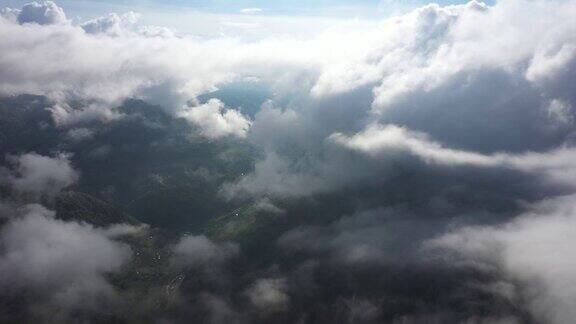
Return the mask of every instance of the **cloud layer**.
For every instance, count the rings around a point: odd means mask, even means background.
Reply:
[[[33,153],[28,153],[17,156],[8,156],[9,169],[3,170],[3,177],[13,191],[25,195],[30,195],[33,199],[48,198],[52,198],[57,195],[60,191],[74,184],[79,179],[79,174],[70,164],[69,158],[63,153],[58,154],[55,158],[43,156]]]
[[[576,297],[576,291],[572,289],[576,270],[571,252],[574,237],[573,226],[575,214],[574,196],[567,196],[543,202],[532,207],[532,211],[520,216],[515,220],[497,227],[486,227],[482,226],[462,228],[433,240],[428,244],[432,247],[439,248],[456,253],[456,262],[466,263],[471,267],[489,267],[501,272],[508,282],[508,288],[498,292],[507,295],[506,297],[524,300],[539,321],[554,323],[565,323],[570,321],[574,314],[572,302]],[[516,283],[520,288],[514,288]]]
[[[134,308],[141,319],[167,322],[309,323],[568,323],[575,315],[571,306],[576,296],[572,288],[575,269],[571,255],[576,169],[575,124],[576,37],[576,1],[510,0],[488,5],[475,1],[459,5],[426,5],[368,28],[333,29],[301,39],[267,38],[251,41],[225,37],[206,39],[137,23],[138,13],[113,14],[76,24],[54,2],[30,3],[19,9],[3,9],[0,19],[0,95],[7,97],[26,94],[45,96],[42,107],[53,119],[36,123],[39,129],[50,129],[59,143],[43,149],[49,156],[18,149],[2,158],[0,202],[0,279],[2,298],[10,301],[22,298],[26,314],[46,318],[46,311],[56,306],[80,313],[100,310],[109,301],[146,301]],[[27,203],[40,201],[49,207],[61,192],[76,185],[87,192],[83,199],[100,211],[112,209],[89,194],[127,208],[139,202],[142,215],[161,205],[155,224],[174,213],[192,223],[206,213],[215,213],[201,227],[152,230],[138,239],[119,238],[118,232],[138,232],[131,226],[98,228],[81,221],[63,221],[47,208]],[[135,284],[120,292],[116,290],[113,273]],[[267,94],[261,107],[247,90],[256,88]],[[84,171],[95,184],[77,182]],[[192,200],[200,208],[191,212],[183,207]],[[134,258],[124,240],[139,249]],[[62,148],[72,148],[77,155],[58,153]],[[256,7],[241,12],[256,15]],[[135,273],[123,272],[127,263]]]
[[[68,317],[73,311],[88,312],[96,312],[106,305],[113,306],[115,295],[115,288],[106,280],[106,275],[119,270],[129,260],[131,253],[129,247],[113,240],[114,229],[107,230],[97,229],[89,225],[73,222],[67,223],[54,218],[54,213],[38,205],[30,205],[25,207],[22,215],[3,227],[0,236],[0,275],[1,298],[29,300],[29,304],[22,306],[34,317],[45,320],[62,321],[72,320]],[[10,312],[0,314],[6,320],[10,320]]]

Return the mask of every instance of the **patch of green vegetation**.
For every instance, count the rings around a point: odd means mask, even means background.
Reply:
[[[97,226],[108,226],[112,224],[126,223],[127,224],[135,224],[139,223],[134,217],[118,209],[114,206],[106,202],[87,194],[73,191],[69,191],[61,194],[55,199],[55,208],[57,213],[57,217],[64,220],[73,220],[81,222],[85,222]]]

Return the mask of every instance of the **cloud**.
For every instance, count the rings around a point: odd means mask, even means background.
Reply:
[[[575,26],[575,1],[514,1],[486,5],[475,1],[457,6],[427,5],[400,16],[385,19],[376,27],[346,30],[336,29],[300,40],[280,38],[249,41],[224,37],[209,39],[171,34],[153,27],[142,33],[131,16],[112,15],[81,24],[19,24],[14,21],[15,11],[4,10],[0,25],[0,95],[30,93],[48,96],[53,119],[72,139],[89,140],[89,122],[110,123],[124,117],[117,108],[127,98],[138,98],[190,123],[199,134],[209,139],[237,137],[260,153],[220,190],[227,197],[267,202],[256,207],[263,215],[284,214],[263,225],[244,235],[239,235],[242,245],[255,246],[237,268],[230,262],[239,252],[237,244],[213,241],[204,236],[186,236],[170,247],[170,269],[186,274],[177,304],[198,306],[182,313],[198,320],[240,321],[277,309],[270,315],[275,323],[293,323],[313,318],[335,323],[344,318],[373,322],[528,322],[533,317],[568,323],[573,315],[566,302],[575,299],[569,287],[573,269],[565,246],[571,246],[570,213],[552,208],[533,217],[523,212],[530,203],[574,191],[575,169],[574,128]],[[14,157],[4,173],[14,188],[35,195],[52,195],[77,182],[77,175],[66,157],[47,158],[32,154]],[[269,88],[270,98],[250,119],[222,98],[205,101],[197,98],[229,83],[250,78]],[[433,242],[457,253],[451,264],[419,255],[421,243],[440,235],[448,228],[461,228]],[[61,223],[46,216],[44,227],[71,227],[65,231],[97,232],[116,244],[111,233],[74,223]],[[95,143],[86,147],[84,157],[114,155],[112,143]],[[98,278],[118,267],[97,268],[81,273]],[[11,204],[4,204],[1,214],[13,213]],[[552,205],[571,205],[554,199]]]
[[[393,125],[382,126],[374,125],[361,132],[350,137],[337,133],[328,138],[336,143],[352,150],[360,152],[374,158],[386,159],[401,153],[414,156],[429,164],[435,164],[453,167],[460,166],[473,166],[483,168],[496,168],[515,169],[534,174],[544,174],[553,182],[569,184],[576,175],[576,165],[571,162],[576,153],[575,149],[571,147],[563,147],[545,152],[528,152],[521,154],[497,153],[489,155],[468,151],[449,149],[431,140],[424,134],[407,130]]]
[[[339,267],[362,268],[366,269],[375,268],[384,268],[416,263],[422,256],[418,254],[419,242],[432,238],[445,230],[445,220],[429,205],[427,219],[422,219],[417,212],[411,211],[407,208],[377,208],[342,216],[327,225],[302,225],[284,233],[278,238],[278,244],[284,251],[304,255],[317,261]],[[440,211],[448,214],[448,209]],[[472,208],[467,210],[472,213]]]
[[[18,19],[18,15],[19,15],[21,11],[20,9],[15,9],[6,7],[0,9],[0,17],[7,20],[12,23],[17,23]]]
[[[573,2],[533,2],[515,1],[487,6],[477,2],[452,6],[428,5],[401,16],[385,20],[380,29],[359,34],[347,59],[327,60],[311,83],[306,95],[273,110],[263,110],[254,118],[248,138],[265,149],[265,157],[256,164],[255,172],[229,187],[229,192],[299,196],[340,190],[377,177],[388,179],[390,168],[399,163],[416,158],[428,162],[423,167],[440,165],[462,168],[473,166],[491,167],[493,172],[501,172],[502,168],[513,168],[538,174],[548,167],[547,174],[557,174],[568,167],[564,164],[535,167],[534,162],[546,156],[567,156],[573,145],[574,125],[571,121],[575,99],[572,92],[564,87],[566,80],[574,79],[573,67],[576,57],[572,52],[574,24],[557,22],[567,20],[564,14],[576,12]],[[363,157],[345,153],[333,146],[334,141],[357,152],[376,154],[392,163],[377,165],[368,154]],[[523,37],[527,28],[540,31],[536,37]],[[535,77],[541,67],[546,77]],[[281,122],[289,116],[292,122]]]
[[[11,218],[16,212],[19,206],[15,202],[11,201],[0,201],[0,221]]]
[[[543,182],[563,186],[570,186],[576,174],[576,165],[572,162],[576,152],[570,145],[541,152],[529,151],[517,154],[502,152],[487,154],[480,152],[449,148],[433,140],[426,134],[395,125],[387,125],[373,124],[362,131],[350,136],[339,133],[332,134],[317,148],[317,152],[305,152],[305,159],[292,147],[299,160],[292,161],[292,156],[283,151],[274,151],[267,154],[265,159],[256,163],[254,173],[244,177],[239,182],[226,185],[222,193],[229,197],[246,193],[257,195],[267,193],[277,195],[300,196],[340,190],[349,187],[371,184],[373,175],[378,174],[383,182],[397,177],[396,165],[404,165],[404,169],[419,172],[427,169],[432,172],[439,169],[452,170],[459,168],[490,174],[505,172],[511,173],[521,173],[536,186]],[[260,131],[258,117],[252,129],[255,133]],[[279,130],[281,141],[290,141],[290,137],[283,137]],[[266,127],[274,128],[273,122],[268,122]],[[354,165],[357,167],[349,170],[348,165]],[[322,152],[322,156],[315,156],[318,152]],[[276,135],[270,135],[269,142]]]
[[[311,85],[323,65],[351,54],[347,47],[338,52],[335,47],[341,47],[341,41],[331,37],[311,41],[266,39],[249,43],[233,38],[202,39],[194,36],[174,37],[173,33],[162,27],[145,26],[136,28],[131,25],[135,18],[133,12],[123,15],[115,14],[95,19],[79,25],[69,24],[41,26],[35,24],[19,25],[4,19],[1,23],[0,37],[2,41],[0,61],[0,95],[31,94],[45,95],[62,106],[73,102],[77,105],[98,105],[103,111],[117,105],[127,98],[140,98],[171,111],[178,111],[198,95],[212,91],[221,85],[231,81],[252,77],[265,81],[282,92],[290,91],[295,85],[304,91]],[[330,60],[325,57],[326,47],[332,52]],[[313,50],[301,51],[297,49],[308,46]],[[351,42],[357,35],[345,35]],[[24,53],[30,60],[20,60]]]
[[[83,27],[68,24],[44,26],[32,25],[21,26],[5,20],[0,21],[2,27],[0,34],[2,40],[0,66],[4,67],[0,76],[0,94],[7,95],[30,93],[47,96],[58,103],[67,104],[71,100],[79,100],[90,105],[99,104],[101,109],[117,105],[125,99],[134,97],[146,100],[153,104],[160,104],[167,110],[176,111],[200,94],[214,90],[217,85],[251,74],[274,76],[286,73],[295,66],[292,59],[277,54],[284,53],[301,61],[304,55],[293,51],[291,42],[285,43],[274,41],[251,44],[243,44],[232,38],[204,40],[193,37],[167,37],[167,31],[161,28],[147,27],[134,32],[123,31],[125,23],[134,21],[134,14],[106,16],[86,23]],[[262,68],[262,62],[275,62],[272,69]],[[25,61],[15,58],[24,52],[30,60]],[[100,53],[96,58],[94,52]]]
[[[73,311],[88,312],[97,310],[104,305],[111,305],[118,298],[113,287],[108,281],[106,275],[118,271],[129,260],[131,253],[129,248],[124,244],[114,241],[111,234],[118,231],[111,229],[98,229],[86,224],[60,221],[54,218],[54,213],[38,205],[30,205],[25,207],[20,217],[14,218],[2,228],[0,236],[0,299],[25,300],[23,312],[50,321],[59,319],[64,321]],[[1,316],[12,316],[9,312]]]
[[[89,34],[105,34],[113,36],[117,36],[123,33],[127,27],[129,27],[137,23],[140,17],[140,15],[134,12],[129,12],[124,14],[120,15],[112,13],[107,16],[93,19],[86,22],[81,25],[85,32]]]
[[[253,306],[266,313],[272,313],[276,311],[284,310],[289,306],[290,298],[286,293],[287,285],[284,279],[259,279],[245,292]]]
[[[199,299],[205,308],[207,310],[208,314],[207,318],[202,319],[210,323],[219,324],[232,323],[234,324],[239,323],[243,323],[239,313],[234,310],[225,299],[215,295],[209,294],[202,294]]]
[[[174,31],[169,28],[165,27],[157,26],[140,26],[137,31],[140,35],[146,37],[152,38],[156,37],[165,38],[172,38],[176,37],[176,35]]]
[[[263,9],[259,8],[245,8],[240,10],[240,12],[244,14],[258,14],[263,12]]]
[[[174,262],[181,265],[193,267],[202,267],[207,266],[220,265],[234,257],[240,252],[238,246],[232,243],[217,243],[213,242],[204,236],[183,236],[180,240],[173,248],[174,256]]]
[[[344,218],[327,226],[315,226],[299,227],[283,234],[278,240],[281,247],[288,250],[319,256],[326,256],[343,265],[385,262],[389,261],[389,250],[386,245],[393,241],[388,232],[390,224],[386,224],[381,218],[382,212],[375,212]]]
[[[52,112],[52,117],[56,125],[60,127],[65,127],[79,125],[94,122],[107,122],[121,118],[123,115],[115,111],[108,105],[96,104],[89,104],[79,108],[73,108],[65,103],[58,103],[48,109]]]
[[[66,135],[67,138],[74,142],[79,142],[91,139],[94,137],[95,133],[93,130],[86,128],[75,128],[70,130],[69,130]]]
[[[175,38],[176,36],[174,32],[170,28],[158,26],[146,25],[142,25],[138,24],[142,15],[136,12],[130,11],[122,14],[111,13],[105,16],[98,17],[84,22],[79,25],[87,34],[94,35],[113,37],[149,38]]]
[[[31,23],[35,23],[40,25],[63,24],[68,23],[64,10],[58,6],[52,1],[43,1],[39,2],[32,2],[24,5],[18,15],[17,19],[20,24]]]
[[[9,156],[6,158],[11,165],[11,169],[5,170],[5,177],[12,191],[26,195],[30,195],[33,199],[39,199],[43,197],[52,198],[64,189],[74,184],[79,178],[79,174],[70,164],[69,158],[66,154],[61,153],[53,157],[44,156],[33,153]]]
[[[517,284],[520,288],[515,291],[529,306],[530,311],[535,315],[537,320],[552,323],[567,323],[575,316],[572,302],[576,297],[576,291],[573,287],[576,270],[572,255],[571,248],[574,244],[576,215],[575,197],[571,195],[542,202],[533,206],[531,211],[519,216],[511,222],[498,226],[480,226],[459,228],[434,240],[429,242],[429,246],[443,249],[457,253],[455,259],[460,262],[467,262],[472,267],[492,267],[501,272],[502,280],[507,280]]]
[[[392,125],[383,126],[375,125],[351,137],[347,137],[340,133],[336,133],[330,136],[329,139],[340,145],[372,156],[383,155],[385,156],[395,152],[404,152],[415,155],[430,163],[435,163],[451,165],[465,165],[492,166],[497,164],[497,158],[492,159],[488,156],[472,152],[468,152],[444,148],[440,145],[431,141],[423,134],[411,131]]]
[[[211,99],[206,103],[198,106],[185,108],[178,113],[178,117],[183,118],[199,128],[202,135],[208,138],[213,139],[221,138],[226,136],[245,137],[249,129],[251,122],[237,110],[230,109],[226,109],[223,103],[217,99]]]

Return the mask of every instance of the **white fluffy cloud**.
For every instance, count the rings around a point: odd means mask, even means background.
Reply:
[[[110,105],[96,104],[89,104],[79,109],[78,108],[74,109],[65,103],[58,103],[49,109],[52,113],[52,117],[56,125],[60,127],[67,127],[95,121],[106,122],[118,119],[123,115],[111,109]]]
[[[255,166],[257,171],[231,186],[230,192],[308,194],[339,189],[356,181],[386,171],[373,162],[334,148],[333,139],[375,141],[383,134],[372,130],[374,124],[406,127],[409,141],[404,141],[404,150],[428,160],[465,164],[490,164],[497,153],[524,156],[531,152],[547,153],[564,146],[569,147],[574,128],[572,114],[576,99],[570,86],[576,61],[573,17],[576,13],[575,1],[515,1],[497,2],[493,7],[474,1],[467,4],[451,6],[428,5],[404,15],[387,19],[373,29],[331,30],[305,40],[273,39],[245,42],[224,37],[206,40],[190,37],[159,37],[119,32],[134,16],[113,15],[85,23],[84,28],[68,24],[42,26],[35,24],[20,25],[0,18],[0,93],[4,95],[26,93],[45,94],[60,104],[52,111],[61,124],[72,125],[91,118],[105,120],[117,118],[111,108],[126,98],[135,97],[160,105],[195,124],[204,136],[211,138],[230,136],[243,137],[264,149],[265,157]],[[252,121],[214,100],[193,108],[185,104],[222,84],[246,77],[256,78],[273,89],[272,108],[261,110]],[[81,99],[87,107],[74,111],[66,108],[68,99]],[[410,137],[421,133],[434,139],[434,144]],[[382,150],[396,151],[397,147],[381,146]],[[96,35],[87,33],[86,29],[103,32]],[[349,168],[350,162],[360,167]]]
[[[222,83],[244,75],[256,75],[281,78],[284,73],[288,78],[294,71],[294,67],[301,66],[306,69],[310,67],[306,62],[310,55],[294,51],[298,42],[288,42],[270,41],[246,44],[230,38],[203,40],[193,37],[165,37],[170,34],[164,29],[156,27],[145,27],[135,33],[126,31],[135,20],[137,15],[130,13],[122,15],[115,14],[90,21],[80,26],[69,24],[42,26],[34,24],[17,25],[8,19],[0,19],[0,52],[0,94],[5,95],[31,93],[48,96],[54,100],[64,104],[69,99],[79,99],[91,102],[95,101],[112,105],[131,97],[142,98],[154,104],[160,104],[167,109],[178,110],[188,101]],[[272,63],[268,69],[262,65],[267,62]],[[319,54],[313,61],[320,62]]]
[[[112,13],[107,16],[98,18],[85,22],[81,26],[86,33],[93,34],[105,34],[113,36],[117,36],[123,33],[128,28],[135,24],[138,20],[140,16],[134,12],[130,12],[120,15]]]
[[[393,159],[399,154],[409,155],[421,159],[424,163],[448,166],[472,166],[482,168],[506,168],[544,176],[551,182],[564,185],[572,185],[576,177],[576,165],[573,161],[576,156],[576,149],[569,147],[563,147],[543,152],[527,152],[520,154],[501,153],[489,154],[484,154],[471,151],[459,150],[447,148],[429,138],[424,134],[412,131],[392,125],[383,126],[379,125],[373,125],[366,130],[350,137],[337,133],[332,135],[329,139],[334,142],[347,148],[362,153],[379,160]]]
[[[0,9],[0,17],[7,20],[12,23],[17,23],[18,17],[19,13],[20,15],[21,10],[19,9],[9,8],[8,7]]]
[[[6,180],[13,191],[30,196],[36,199],[44,197],[50,198],[55,196],[62,190],[72,185],[78,180],[79,176],[78,172],[71,166],[68,156],[62,153],[54,157],[43,156],[33,153],[29,153],[15,156],[8,156],[8,160],[12,167],[8,170],[4,170]]]
[[[392,161],[400,155],[416,157],[430,164],[460,166],[506,167],[529,172],[546,173],[556,178],[558,174],[574,168],[566,157],[572,154],[573,122],[575,95],[566,85],[576,78],[573,67],[576,63],[573,36],[576,26],[569,17],[576,13],[576,3],[569,1],[536,2],[508,1],[489,6],[474,1],[464,5],[450,6],[427,5],[403,16],[387,19],[380,29],[357,34],[356,52],[351,51],[346,59],[328,60],[312,83],[307,100],[300,100],[284,109],[262,111],[254,120],[249,137],[266,149],[266,157],[256,165],[256,171],[231,187],[233,191],[240,191],[297,195],[334,190],[377,175],[386,180],[386,167],[341,152],[333,147],[334,142],[370,157],[376,155]],[[526,30],[533,30],[532,37],[525,37]],[[282,122],[290,116],[291,122]]]
[[[13,219],[0,231],[0,295],[17,297],[21,295],[35,301],[36,311],[41,311],[42,307],[53,307],[49,315],[53,319],[57,319],[61,312],[77,309],[88,310],[111,302],[115,296],[114,288],[107,282],[106,275],[119,270],[129,259],[131,254],[129,247],[112,239],[118,232],[116,228],[98,229],[86,224],[60,221],[54,218],[54,213],[38,205],[25,206],[21,216]],[[57,308],[60,312],[53,312]]]
[[[430,163],[434,163],[450,165],[464,165],[493,166],[498,164],[498,158],[475,153],[445,148],[441,145],[428,139],[425,134],[410,131],[406,129],[393,125],[382,126],[380,125],[374,125],[361,132],[349,137],[339,133],[332,134],[329,138],[332,141],[349,149],[358,151],[371,156],[390,156],[396,153],[404,153],[414,155]]]
[[[558,324],[571,322],[576,314],[573,306],[576,299],[576,266],[573,255],[573,247],[576,242],[576,204],[574,195],[543,202],[533,207],[533,210],[502,226],[472,227],[461,228],[430,242],[430,246],[456,252],[458,256],[457,260],[470,262],[471,267],[488,267],[501,270],[503,279],[518,284],[520,288],[516,290],[507,290],[514,298],[514,294],[521,294],[519,300],[524,300],[529,303],[529,307],[539,321]]]
[[[465,5],[441,7],[437,5],[429,5],[404,16],[388,19],[377,29],[343,33],[339,30],[304,42],[268,40],[245,44],[227,40],[202,42],[192,38],[181,38],[168,41],[150,40],[137,38],[114,40],[82,36],[82,29],[69,26],[46,28],[21,27],[4,24],[4,28],[12,37],[5,34],[0,35],[4,41],[4,56],[25,47],[33,52],[42,51],[49,54],[56,44],[68,53],[58,58],[50,54],[38,63],[50,62],[52,66],[69,71],[69,77],[86,72],[80,69],[82,63],[90,70],[108,66],[108,83],[116,85],[131,80],[136,83],[127,92],[117,95],[124,97],[136,94],[138,86],[150,86],[165,83],[184,91],[190,100],[204,88],[210,88],[234,74],[251,74],[282,79],[284,75],[307,74],[311,77],[302,85],[316,95],[321,96],[348,91],[366,85],[373,85],[376,94],[375,107],[382,107],[403,94],[422,87],[429,89],[439,86],[449,78],[462,72],[485,67],[501,68],[513,73],[522,73],[531,81],[545,81],[547,76],[573,60],[572,46],[569,40],[574,27],[567,19],[575,9],[572,2],[538,2],[512,1],[489,7],[477,2],[471,2]],[[116,36],[124,25],[132,25],[137,19],[137,14],[131,12],[123,15],[113,14],[86,22],[81,26],[90,33],[108,33],[111,29]],[[100,48],[101,61],[84,62],[79,59],[91,50],[79,51],[81,45]],[[546,33],[530,38],[517,36],[524,31],[526,24]],[[48,12],[63,12],[53,3],[49,1],[42,4],[30,4],[30,8],[43,7]],[[60,77],[62,91],[73,92],[73,81]],[[197,72],[203,69],[225,76],[211,80]],[[204,83],[204,87],[194,90],[187,82]],[[168,73],[156,74],[158,67],[165,67]],[[531,62],[521,70],[514,70],[527,61]],[[157,58],[141,58],[146,53],[150,57],[153,52]],[[50,84],[44,84],[40,89],[49,90]],[[97,93],[86,93],[94,98],[98,98]],[[57,40],[59,44],[49,43],[48,39]],[[514,16],[518,10],[526,14]],[[479,23],[486,28],[475,28]],[[183,77],[197,80],[186,81]],[[36,73],[44,72],[35,68]]]
[[[195,125],[200,129],[200,133],[208,138],[215,139],[228,136],[245,137],[249,129],[251,122],[237,110],[230,109],[226,109],[223,103],[216,99],[211,99],[205,104],[193,107],[188,107],[179,112],[178,116],[185,119]]]
[[[56,5],[53,1],[42,1],[40,2],[32,2],[24,5],[18,15],[17,19],[20,24],[31,23],[35,23],[41,25],[59,24],[63,24],[68,22],[64,10]]]

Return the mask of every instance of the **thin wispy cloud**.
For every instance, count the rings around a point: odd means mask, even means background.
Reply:
[[[240,10],[240,12],[243,14],[258,14],[264,12],[264,10],[260,8],[245,8]]]

